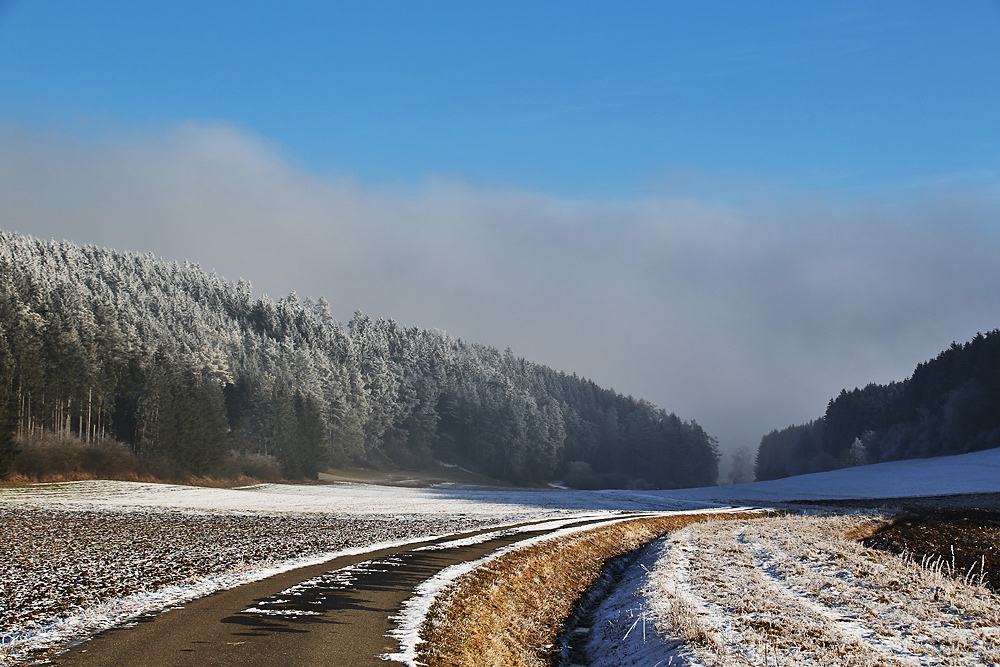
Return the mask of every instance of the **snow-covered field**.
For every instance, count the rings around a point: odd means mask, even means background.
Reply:
[[[369,515],[362,517],[228,515],[203,512],[53,509],[0,507],[0,532],[6,537],[0,547],[0,664],[15,661],[146,614],[168,608],[211,593],[341,555],[365,551],[379,545],[400,544],[436,534],[447,534],[491,523],[485,518],[408,517]]]
[[[384,514],[486,517],[509,516],[514,518],[557,515],[570,511],[652,511],[682,509],[706,504],[673,498],[662,492],[639,492],[623,490],[589,491],[569,491],[557,489],[524,489],[493,487],[465,487],[413,488],[355,483],[320,485],[263,484],[235,489],[212,488],[121,481],[82,481],[31,485],[23,487],[0,487],[0,506],[93,509],[162,509],[210,512],[275,514],[316,513],[350,516]]]
[[[738,503],[766,504],[797,500],[830,500],[868,498],[886,498],[951,494],[992,493],[1000,492],[1000,448],[960,455],[892,462],[799,476],[776,480],[720,487],[648,492],[653,495],[679,500],[725,504]]]

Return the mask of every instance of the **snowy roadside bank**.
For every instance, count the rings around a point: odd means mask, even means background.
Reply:
[[[645,547],[634,563],[623,574],[617,585],[599,604],[590,619],[591,625],[577,630],[589,634],[584,648],[589,667],[619,667],[623,665],[686,665],[688,653],[680,639],[659,632],[653,608],[655,598],[646,596],[643,592],[649,584],[649,577],[661,555],[661,540]]]

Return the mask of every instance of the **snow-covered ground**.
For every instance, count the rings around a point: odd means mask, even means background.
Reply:
[[[92,481],[0,488],[0,663],[11,663],[122,622],[223,589],[341,555],[484,527],[576,513],[566,508],[519,503],[513,498],[491,503],[489,493],[478,499],[437,496],[425,490],[358,485],[305,486],[265,485],[244,489],[219,489],[109,481]]]
[[[961,455],[891,462],[805,475],[770,481],[720,487],[648,492],[657,496],[680,500],[729,504],[736,503],[766,504],[794,500],[827,500],[869,498],[886,498],[951,494],[990,493],[1000,492],[1000,448]]]
[[[413,488],[346,483],[327,485],[289,485],[265,484],[237,489],[225,489],[114,481],[91,481],[39,484],[23,487],[0,487],[0,506],[90,509],[159,509],[261,514],[318,513],[351,516],[416,513],[425,516],[534,517],[576,511],[668,511],[715,505],[765,505],[786,501],[905,497],[947,494],[1000,492],[1000,448],[956,456],[893,462],[732,486],[656,491],[570,491],[558,489],[513,489],[490,487]]]
[[[488,518],[376,515],[355,516],[222,514],[202,511],[94,509],[52,509],[0,506],[0,626],[0,664],[13,663],[121,623],[218,591],[299,567],[320,563],[335,557],[421,540],[430,535],[448,534],[492,524]]]
[[[448,516],[530,518],[551,515],[556,516],[574,511],[652,511],[682,509],[704,504],[672,499],[668,496],[620,490],[596,491],[565,491],[557,489],[520,489],[493,487],[412,488],[352,483],[309,485],[264,484],[236,489],[211,488],[119,481],[80,481],[0,488],[0,507],[9,506],[79,509],[161,509],[224,513],[255,513],[264,514],[317,513],[349,516],[392,515]]]

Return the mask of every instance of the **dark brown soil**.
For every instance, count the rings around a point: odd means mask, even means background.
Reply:
[[[977,510],[945,510],[904,516],[897,518],[886,527],[861,542],[866,546],[896,553],[910,553],[916,562],[921,562],[926,557],[941,565],[945,572],[960,578],[967,577],[978,582],[981,574],[985,573],[984,583],[994,591],[1000,591],[1000,513]]]
[[[830,501],[800,501],[789,505],[797,509],[822,507],[834,511],[871,510],[893,518],[888,525],[860,541],[869,547],[897,553],[907,553],[919,564],[925,559],[939,559],[943,569],[960,578],[966,577],[971,572],[978,583],[980,574],[985,573],[984,585],[1000,593],[1000,493],[982,493],[879,499],[865,499]]]

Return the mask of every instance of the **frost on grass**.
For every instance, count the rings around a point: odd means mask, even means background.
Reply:
[[[862,517],[781,517],[739,523],[695,524],[666,538],[643,593],[661,636],[682,639],[688,662],[706,665],[980,665],[1000,662],[1000,597],[972,581],[950,578],[938,568],[929,569],[899,556],[869,549],[843,536],[866,520]]]

